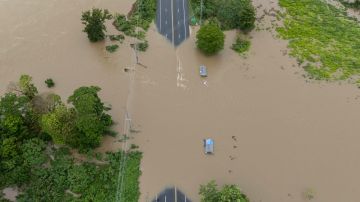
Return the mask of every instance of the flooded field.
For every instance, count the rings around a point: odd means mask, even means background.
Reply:
[[[205,57],[195,49],[195,28],[191,29],[192,36],[176,49],[152,27],[148,33],[149,51],[139,54],[139,61],[147,67],[136,66],[134,86],[130,86],[130,73],[123,70],[134,63],[133,51],[126,41],[115,54],[106,53],[104,43],[90,44],[82,31],[83,26],[80,21],[81,11],[94,7],[107,8],[111,11],[126,13],[131,7],[132,0],[83,1],[57,0],[46,1],[30,0],[25,2],[20,0],[2,0],[0,4],[0,93],[4,93],[9,82],[17,80],[22,73],[32,75],[41,93],[49,90],[45,88],[44,80],[51,77],[57,84],[53,90],[65,99],[78,87],[85,85],[99,85],[102,89],[101,96],[106,103],[112,105],[111,113],[117,123],[116,130],[122,132],[124,114],[127,109],[132,119],[133,126],[138,132],[131,141],[139,145],[144,154],[141,168],[143,173],[141,177],[141,201],[150,200],[167,185],[176,185],[194,201],[199,201],[198,191],[199,185],[214,179],[221,183],[237,183],[253,202],[304,202],[303,192],[310,188],[315,191],[314,201],[354,201],[358,198],[360,161],[357,155],[360,151],[358,132],[360,128],[357,117],[360,113],[360,92],[354,85],[309,81],[303,77],[304,71],[287,55],[286,42],[274,38],[273,34],[266,30],[252,31],[252,46],[247,57],[241,57],[229,48],[235,38],[235,32],[226,32],[225,50],[215,57]],[[215,139],[215,153],[212,157],[203,155],[202,140],[208,137]],[[259,12],[277,7],[276,1],[254,0]],[[114,138],[107,137],[100,150],[117,150],[121,144]],[[199,78],[198,67],[201,63],[208,67],[209,78]],[[115,31],[108,25],[110,33]],[[131,88],[131,98],[127,97]]]

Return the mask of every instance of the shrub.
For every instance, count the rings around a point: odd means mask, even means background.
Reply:
[[[51,88],[55,86],[55,85],[54,81],[50,78],[49,78],[45,80],[45,84],[46,84],[48,88]]]
[[[87,33],[88,37],[91,42],[96,42],[105,39],[105,35],[104,31],[106,31],[106,28],[104,24],[106,20],[113,18],[107,9],[104,10],[100,9],[94,8],[90,11],[86,11],[82,13],[82,19],[81,17],[82,22],[85,26],[84,30],[83,31]]]
[[[207,55],[211,55],[215,54],[224,48],[224,41],[225,35],[217,25],[213,23],[209,23],[207,24],[202,26],[198,32],[196,36],[197,40],[196,42],[197,46],[201,51]]]
[[[109,39],[112,41],[117,41],[121,42],[125,39],[124,35],[120,34],[118,35],[109,35]]]
[[[205,185],[201,185],[200,188],[199,194],[201,195],[201,202],[236,202],[234,201],[241,202],[249,202],[249,200],[246,195],[241,192],[238,186],[234,185],[225,185],[219,190],[215,181],[210,181],[209,183]]]
[[[144,41],[144,42],[137,43],[137,49],[140,51],[145,52],[147,49],[149,45],[148,46],[148,41]]]
[[[244,53],[248,51],[250,47],[250,41],[242,39],[240,38],[242,37],[238,36],[235,43],[233,44],[232,45],[232,49],[240,54]]]
[[[106,50],[111,53],[115,52],[119,47],[117,44],[112,45],[106,46]]]
[[[236,29],[240,29],[247,32],[253,29],[255,25],[255,21],[256,17],[255,9],[252,4],[251,0],[203,0],[202,15],[203,21],[216,17],[219,21],[223,30]],[[201,4],[200,0],[192,0],[191,4],[194,9],[194,13],[199,19],[200,17]]]

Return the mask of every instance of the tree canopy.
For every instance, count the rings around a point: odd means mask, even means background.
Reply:
[[[224,42],[225,36],[217,24],[213,23],[210,23],[203,25],[197,33],[196,37],[197,39],[196,43],[198,48],[204,53],[208,55],[212,55],[215,54],[224,48]]]
[[[210,181],[209,183],[205,185],[201,185],[200,188],[199,194],[201,195],[201,202],[249,202],[249,200],[246,195],[241,192],[238,186],[234,185],[225,185],[219,190],[217,185],[215,181]]]
[[[104,10],[96,8],[91,9],[93,10],[89,10],[82,13],[82,19],[81,17],[82,22],[85,26],[84,30],[83,31],[87,33],[88,37],[91,42],[96,42],[105,39],[106,34],[105,36],[106,27],[104,24],[106,20],[108,20],[112,18],[112,16],[107,9]]]
[[[216,18],[218,19],[223,30],[235,29],[239,29],[243,31],[247,32],[253,29],[255,25],[256,14],[255,9],[253,5],[251,0],[203,0],[202,15],[203,21],[207,19]],[[201,0],[192,0],[191,4],[194,9],[194,12],[196,16],[200,17],[201,13]]]

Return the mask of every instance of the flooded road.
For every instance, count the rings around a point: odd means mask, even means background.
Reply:
[[[247,57],[241,57],[229,48],[235,38],[235,32],[226,32],[226,48],[217,56],[205,57],[195,49],[195,28],[191,28],[191,37],[176,49],[158,33],[153,25],[148,33],[149,51],[139,54],[139,61],[148,67],[136,67],[130,111],[134,129],[138,130],[131,142],[139,145],[144,154],[141,169],[141,201],[150,200],[167,185],[177,186],[194,201],[199,201],[198,191],[199,185],[214,179],[221,185],[225,183],[237,183],[253,202],[304,202],[302,194],[306,189],[313,189],[315,193],[314,201],[357,201],[357,194],[360,190],[360,160],[357,156],[360,151],[358,144],[360,140],[358,118],[360,111],[360,92],[354,85],[308,81],[301,75],[305,72],[287,55],[286,42],[276,39],[266,30],[252,31],[251,48]],[[23,72],[32,75],[40,91],[46,91],[44,80],[50,77],[56,82],[55,92],[66,98],[78,87],[84,85],[99,85],[102,89],[101,96],[106,103],[112,105],[111,113],[117,123],[116,130],[121,131],[125,109],[128,104],[129,74],[123,70],[133,64],[133,51],[125,42],[115,54],[107,54],[104,43],[90,44],[82,31],[83,26],[80,21],[81,11],[95,7],[107,8],[111,11],[125,13],[130,9],[132,1],[128,0],[85,1],[55,0],[50,1],[30,0],[25,2],[20,0],[0,1],[0,89],[3,94],[9,81],[17,80]],[[204,156],[201,140],[207,137],[215,139],[215,156]],[[108,137],[100,150],[116,150],[121,145],[113,138]],[[257,12],[277,6],[275,2],[256,0],[255,5],[264,4]],[[198,77],[198,66],[202,64],[207,65],[209,77],[205,79]],[[110,33],[116,31],[108,25]]]

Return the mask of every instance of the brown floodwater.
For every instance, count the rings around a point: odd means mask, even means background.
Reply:
[[[90,44],[82,31],[80,20],[81,11],[94,7],[108,8],[113,12],[127,12],[131,7],[132,0],[115,1],[53,0],[49,1],[33,0],[1,0],[0,5],[0,92],[4,93],[9,82],[17,80],[21,74],[26,73],[32,75],[41,92],[48,91],[43,81],[51,76],[57,84],[52,90],[66,98],[78,87],[84,85],[99,85],[102,89],[101,96],[105,102],[113,107],[111,113],[117,123],[115,129],[121,133],[123,129],[124,115],[127,110],[132,120],[133,129],[138,130],[131,142],[139,145],[144,154],[141,166],[142,174],[140,179],[141,201],[148,201],[166,186],[175,185],[184,192],[194,201],[199,201],[198,191],[199,185],[214,179],[220,184],[237,183],[253,202],[304,202],[303,192],[309,189],[314,190],[315,196],[314,201],[357,201],[360,188],[360,160],[357,156],[360,151],[358,144],[360,140],[358,118],[360,111],[360,92],[354,85],[335,82],[331,83],[310,81],[302,76],[304,72],[287,53],[286,42],[275,38],[273,33],[264,29],[271,24],[271,16],[265,16],[264,28],[251,33],[251,49],[245,58],[229,49],[237,34],[232,31],[226,33],[225,49],[216,56],[206,57],[195,49],[195,34],[197,28],[192,28],[192,36],[176,49],[163,37],[157,33],[154,25],[148,31],[149,51],[139,54],[139,61],[147,67],[137,66],[135,71],[125,72],[124,68],[133,68],[134,54],[127,40],[114,55],[103,50],[109,42]],[[207,137],[215,139],[215,154],[211,156],[203,155],[202,140]],[[276,1],[254,0],[258,10],[258,16],[262,15],[264,9],[278,8]],[[107,137],[99,151],[117,150],[122,144],[115,138]],[[205,79],[199,77],[198,68],[201,64],[207,65],[209,77]],[[114,29],[109,27],[109,33],[117,33]],[[130,79],[131,74],[135,80]]]

